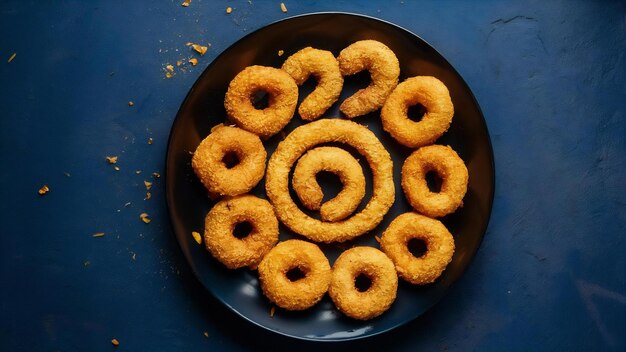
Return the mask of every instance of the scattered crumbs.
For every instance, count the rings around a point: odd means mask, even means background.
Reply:
[[[146,188],[146,190],[150,190],[152,186],[152,182],[148,181],[145,181],[144,179],[144,184]]]
[[[8,63],[9,63],[14,60],[15,56],[16,58],[16,53],[14,52],[9,58],[7,62]]]
[[[181,6],[186,7],[188,7],[190,4],[192,0],[184,0],[181,5]]]
[[[50,190],[48,186],[49,185],[44,185],[38,190],[38,194],[43,196],[43,195],[47,194]]]
[[[188,61],[192,66],[196,66],[198,64],[198,60],[196,58],[192,58]]]
[[[71,177],[71,174],[68,172],[64,172],[64,175],[67,177]]]
[[[278,54],[279,57],[283,55],[284,54],[284,50],[280,50],[279,49]]]
[[[148,139],[148,144],[151,145],[153,144],[153,138],[151,137],[149,138]]]
[[[148,200],[151,199],[151,192],[146,192],[146,198],[145,196],[144,200]]]
[[[206,331],[204,331],[203,334],[207,339],[209,336],[208,332]]]
[[[137,170],[134,172],[138,175],[141,174],[142,171],[141,170]]]
[[[128,202],[124,204],[124,207],[127,207],[131,205],[131,202]]]
[[[140,215],[140,219],[145,223],[147,224],[151,222],[151,220],[148,215],[147,213],[141,213]]]
[[[152,176],[156,178],[160,178],[161,177],[160,173],[156,172],[154,172],[153,171]]]
[[[119,342],[118,340],[114,338],[114,339],[111,340],[111,343],[115,346],[119,346]]]
[[[109,164],[116,164],[118,159],[118,156],[106,156],[106,159]]]
[[[120,167],[116,165],[114,167],[115,172],[116,171],[120,171]]]
[[[170,64],[169,64],[167,65],[166,66],[166,70],[170,72],[174,72],[174,66]]]
[[[199,244],[201,244],[202,240],[202,238],[200,234],[201,233],[199,233],[195,231],[194,232],[193,230],[192,235],[195,241]]]
[[[226,10],[227,15],[228,14],[232,13],[232,7],[227,7]]]
[[[375,240],[379,243],[381,243],[381,238],[379,236],[375,236]]]
[[[176,63],[177,66],[181,66],[183,63],[183,61],[182,60],[178,60]]]
[[[276,307],[274,306],[272,306],[270,310],[270,317],[272,317],[273,318],[275,313]]]
[[[281,2],[280,5],[281,10],[284,14],[285,13],[287,12],[287,8],[285,4]]]
[[[207,52],[208,48],[208,46],[204,46],[196,44],[192,44],[191,46],[193,50],[194,50],[200,54],[203,55]]]
[[[133,101],[129,101],[128,104],[129,108],[130,107],[134,106],[134,102]]]
[[[136,253],[135,252],[131,252],[132,254],[132,260],[135,261],[136,259]]]
[[[83,263],[84,267],[87,267],[91,265],[91,262],[88,260]]]
[[[174,75],[170,72],[166,72],[165,77],[168,78],[168,79],[173,77]]]
[[[96,233],[91,236],[93,237],[101,237],[105,236],[105,233],[103,232],[98,232],[100,233]]]

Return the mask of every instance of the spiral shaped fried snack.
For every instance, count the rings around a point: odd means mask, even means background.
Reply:
[[[355,319],[364,320],[371,319],[384,313],[392,304],[395,300],[397,292],[398,280],[394,263],[381,251],[372,247],[354,247],[340,254],[333,266],[329,294],[338,309],[348,316]],[[359,278],[365,280],[365,285],[358,285]]]
[[[355,94],[345,100],[340,106],[340,111],[345,114],[347,118],[352,118],[372,112],[382,107],[389,95],[397,85],[400,72],[399,62],[393,51],[383,44],[377,41],[371,40],[362,40],[354,43],[342,50],[337,58],[342,76],[352,75],[364,70],[368,70],[371,78],[371,82],[369,86],[356,92]]]
[[[218,125],[212,131],[198,146],[192,157],[192,166],[197,176],[212,196],[233,196],[249,192],[264,176],[267,153],[261,141],[258,136],[237,127]],[[235,166],[228,165],[227,160],[229,156],[234,158],[237,162]]]
[[[392,137],[405,146],[415,148],[433,143],[447,131],[451,123],[454,113],[454,107],[448,90],[444,83],[434,77],[426,76],[410,77],[395,88],[383,106],[381,113],[381,118],[384,130],[390,133]],[[419,122],[412,121],[408,116],[408,107],[419,104],[425,108],[425,113]]]
[[[286,71],[295,81],[297,85],[302,85],[312,74],[317,80],[317,85],[314,91],[307,96],[301,103],[298,109],[298,113],[304,120],[309,121],[315,120],[319,117],[338,100],[343,86],[343,77],[339,69],[338,63],[334,56],[331,52],[307,47],[288,57],[282,66],[282,70]]]
[[[342,242],[356,237],[376,227],[381,221],[395,200],[395,190],[393,180],[393,164],[389,154],[374,134],[366,127],[350,121],[337,119],[322,119],[299,127],[294,130],[277,146],[268,163],[266,181],[266,190],[268,197],[275,208],[278,217],[285,225],[295,232],[317,242]],[[366,158],[372,170],[373,182],[373,195],[363,210],[344,220],[336,222],[325,222],[310,217],[298,208],[290,196],[289,189],[289,173],[292,166],[303,153],[316,145],[330,142],[336,142],[350,145]]]
[[[256,267],[266,253],[278,242],[278,221],[274,213],[273,208],[269,202],[251,195],[241,195],[236,197],[225,199],[219,202],[210,210],[205,219],[205,226],[204,239],[207,250],[217,259],[230,269],[235,269],[248,266],[252,268]],[[234,233],[237,224],[248,223],[252,229],[248,235],[240,239],[236,237]]]
[[[365,178],[359,162],[348,152],[336,147],[319,147],[310,150],[299,159],[295,168],[292,180],[293,189],[303,205],[308,209],[320,211],[321,220],[332,222],[342,220],[354,212],[359,205],[365,194]],[[343,186],[342,190],[332,199],[322,204],[323,192],[316,179],[316,174],[321,171],[332,172],[338,176]]]
[[[463,161],[453,149],[448,146],[438,145],[432,145],[423,147],[415,151],[406,159],[402,168],[402,188],[411,206],[419,212],[430,217],[440,217],[451,213],[461,206],[467,189],[469,174]],[[426,174],[433,171],[443,180],[439,192],[431,192],[426,181]]]
[[[224,105],[229,118],[240,127],[261,137],[266,139],[279,132],[292,118],[297,104],[298,96],[298,88],[292,77],[284,71],[276,68],[255,65],[247,67],[237,75],[230,83],[226,93]],[[266,92],[269,96],[269,103],[267,107],[261,110],[254,107],[252,99],[257,92]]]
[[[287,240],[276,245],[262,260],[258,268],[260,281],[262,290],[268,299],[280,307],[289,310],[304,310],[319,302],[328,289],[330,283],[331,269],[327,258],[317,245],[309,242],[298,240]]]
[[[434,282],[442,273],[450,262],[455,250],[454,238],[441,222],[416,213],[411,212],[402,214],[392,221],[381,237],[381,248],[394,263],[399,276],[413,284],[422,285]],[[426,247],[426,252],[418,258],[413,255],[409,249],[409,241],[414,239],[422,240]]]

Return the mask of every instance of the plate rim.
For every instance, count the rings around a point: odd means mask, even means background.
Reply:
[[[164,176],[166,204],[171,231],[186,260],[187,264],[193,273],[194,277],[209,294],[226,307],[244,320],[267,331],[298,340],[317,342],[345,342],[373,337],[385,333],[416,320],[437,305],[448,293],[464,275],[467,269],[471,266],[488,230],[491,219],[496,190],[496,168],[492,142],[485,116],[473,92],[463,77],[445,57],[435,47],[418,35],[402,26],[383,19],[368,15],[350,12],[336,11],[321,11],[300,14],[279,19],[259,27],[234,41],[213,59],[196,79],[181,103],[172,122],[169,132],[165,157],[165,171]],[[324,16],[325,15],[343,15],[356,17],[379,22],[398,29],[407,33],[426,44],[429,48],[439,55],[459,79],[480,114],[482,126],[486,134],[491,166],[491,191],[488,197],[488,206],[487,220],[481,232],[477,247],[471,253],[471,258],[467,265],[461,269],[460,274],[439,297],[435,299],[425,312],[400,323],[393,324],[383,329],[367,334],[342,338],[320,338],[297,335],[270,328],[248,317],[206,287],[200,279],[196,268],[190,264],[189,254],[184,249],[176,234],[176,231],[173,220],[172,188],[169,184],[168,179],[170,172],[171,148],[172,138],[179,124],[180,114],[190,97],[209,70],[220,58],[228,53],[238,43],[262,30],[285,22],[304,17]]]

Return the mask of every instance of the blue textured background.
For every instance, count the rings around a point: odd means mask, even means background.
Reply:
[[[117,337],[120,351],[160,350],[317,349],[479,350],[625,350],[626,341],[626,4],[618,1],[423,1],[355,2],[338,0],[303,3],[287,0],[288,14],[281,13],[278,1],[193,1],[187,9],[179,1],[156,3],[145,1],[19,1],[0,3],[0,351],[113,350],[110,340]],[[163,180],[151,177],[151,172],[163,172],[166,143],[172,120],[189,88],[214,57],[245,34],[286,16],[319,11],[348,11],[374,16],[401,25],[426,39],[454,65],[472,89],[485,114],[495,151],[497,188],[491,223],[482,245],[470,268],[444,299],[427,315],[390,333],[360,341],[321,346],[274,335],[244,322],[214,300],[197,282],[185,263],[171,230],[165,206]],[[176,68],[176,76],[166,80],[164,66],[195,55],[200,60],[197,67]],[[212,43],[204,57],[189,52],[186,42]],[[119,155],[117,172],[103,160],[106,155]],[[153,180],[152,199],[146,201],[143,180]],[[139,220],[140,212],[149,212],[152,222],[146,225]],[[48,183],[51,193],[39,198],[36,191]],[[95,232],[106,232],[103,238],[92,238]],[[12,62],[6,62],[13,52],[18,53]]]

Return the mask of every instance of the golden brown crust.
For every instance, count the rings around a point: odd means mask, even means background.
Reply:
[[[371,319],[384,313],[395,300],[397,292],[398,278],[392,261],[382,252],[372,247],[354,247],[344,252],[338,257],[333,266],[331,283],[329,289],[329,295],[339,310],[350,317],[361,320]],[[371,282],[369,288],[362,292],[356,287],[355,281],[359,275],[365,275]]]
[[[278,222],[271,204],[266,200],[250,195],[241,195],[236,197],[225,199],[219,202],[210,210],[205,219],[205,226],[204,239],[207,250],[217,259],[230,269],[235,269],[248,266],[252,268],[256,267],[266,253],[278,242]],[[252,231],[245,237],[241,239],[235,237],[233,233],[236,225],[247,221],[252,226]]]
[[[291,120],[297,104],[298,96],[298,88],[292,77],[284,71],[276,68],[261,66],[249,66],[239,73],[230,83],[225,96],[225,108],[229,118],[240,127],[261,137],[266,139],[277,133]],[[252,96],[260,90],[269,94],[269,107],[259,110],[254,107],[252,101]]]
[[[362,40],[354,43],[342,50],[337,59],[341,72],[343,76],[352,75],[365,70],[370,71],[371,82],[369,86],[356,92],[355,94],[345,100],[340,106],[340,111],[345,114],[347,118],[352,118],[372,112],[382,107],[385,101],[389,95],[397,85],[400,72],[400,68],[398,60],[393,51],[383,44],[377,41],[371,40]]]
[[[233,196],[249,192],[264,176],[267,154],[263,145],[258,136],[236,127],[218,125],[212,129],[211,134],[204,139],[197,148],[192,158],[192,166],[199,179],[212,195],[225,196]],[[223,160],[227,153],[236,153],[239,163],[229,169]]]
[[[450,126],[454,113],[454,108],[447,88],[444,83],[434,77],[426,76],[410,77],[395,88],[383,106],[381,113],[381,118],[384,130],[388,132],[400,143],[411,148],[415,148],[434,143]],[[425,108],[426,112],[419,122],[412,121],[408,116],[408,108],[419,103]]]
[[[282,70],[286,71],[295,81],[297,85],[302,85],[312,74],[317,80],[317,85],[314,91],[309,94],[300,104],[298,111],[303,120],[310,121],[317,119],[319,117],[338,100],[343,86],[343,77],[340,72],[338,63],[333,54],[329,51],[321,50],[307,47],[288,57],[282,66]]]
[[[328,289],[331,275],[330,263],[318,246],[312,243],[299,240],[288,240],[278,244],[263,258],[258,268],[261,287],[265,295],[278,306],[290,310],[304,310],[319,302]],[[289,271],[298,268],[305,276],[293,282],[287,275]]]
[[[268,197],[274,206],[279,219],[293,231],[317,242],[342,242],[356,237],[371,230],[379,224],[395,200],[395,189],[393,181],[393,163],[389,154],[374,134],[366,127],[350,121],[337,119],[322,119],[299,127],[294,130],[280,143],[268,162],[266,182],[266,190]],[[371,199],[363,210],[347,219],[336,222],[324,222],[310,217],[298,208],[290,196],[289,189],[289,173],[292,166],[303,153],[317,145],[329,142],[341,143],[350,145],[366,158],[372,170],[373,182],[373,193]]]
[[[365,194],[365,178],[359,162],[348,152],[336,147],[319,147],[310,150],[299,159],[294,170],[292,181],[293,189],[303,205],[308,209],[320,211],[320,219],[331,222],[342,220],[354,212],[362,200]],[[335,197],[322,204],[323,192],[316,179],[316,175],[321,171],[327,171],[336,174],[341,181],[343,188]]]
[[[402,168],[402,188],[411,206],[419,212],[430,217],[440,217],[451,213],[461,206],[465,194],[467,190],[468,178],[468,171],[463,161],[453,149],[448,146],[438,145],[431,145],[419,149],[414,152],[406,159]],[[427,184],[426,174],[431,171],[435,171],[442,180],[440,192],[431,192]]]
[[[382,249],[394,263],[399,276],[410,283],[421,285],[432,283],[440,276],[451,260],[455,249],[454,238],[441,222],[410,211],[395,218],[383,234],[380,243]],[[426,253],[417,259],[408,249],[408,244],[411,239],[421,239],[426,245]]]

